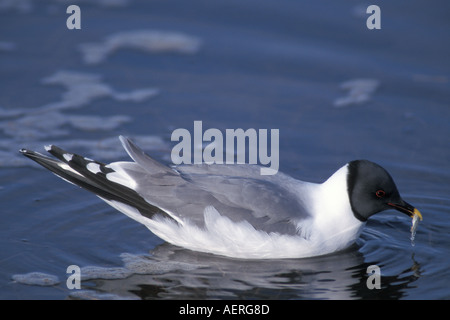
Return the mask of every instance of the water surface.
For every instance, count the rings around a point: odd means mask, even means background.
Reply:
[[[381,3],[382,30],[366,29],[366,5],[353,1],[277,1],[131,1],[81,1],[82,30],[67,30],[65,4],[60,1],[0,1],[0,114],[0,298],[5,299],[360,299],[449,299],[450,196],[450,86],[448,2],[444,1],[418,1]],[[116,136],[128,135],[156,158],[169,164],[171,147],[170,134],[175,128],[193,129],[193,121],[202,120],[204,128],[280,129],[280,170],[302,180],[321,182],[350,159],[369,159],[384,166],[392,174],[405,200],[417,206],[424,215],[412,247],[409,230],[412,220],[391,210],[370,219],[357,243],[346,251],[321,257],[275,261],[247,261],[197,253],[171,246],[94,196],[51,175],[18,153],[22,147],[44,151],[42,146],[52,143],[103,162],[127,159]],[[82,280],[82,292],[66,288],[67,266],[90,267],[91,273]],[[38,271],[60,279],[53,285],[22,284],[16,276]],[[381,267],[381,290],[369,290],[366,285],[368,265]]]

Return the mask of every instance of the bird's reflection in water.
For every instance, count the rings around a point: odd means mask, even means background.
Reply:
[[[165,299],[335,299],[382,299],[401,298],[403,289],[420,274],[420,265],[416,262],[397,276],[382,276],[382,286],[380,290],[367,288],[367,267],[373,263],[364,262],[364,257],[356,245],[342,252],[324,256],[304,259],[264,260],[251,260],[235,259],[190,251],[166,243],[157,247],[147,255],[137,255],[126,253],[121,255],[125,268],[131,271],[129,276],[122,279],[108,280],[98,276],[95,280],[88,280],[82,282],[82,289],[89,289],[78,293],[71,293],[71,298],[93,299],[100,298]]]

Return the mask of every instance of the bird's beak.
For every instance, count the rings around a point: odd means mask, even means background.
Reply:
[[[410,217],[412,218],[417,215],[421,221],[423,220],[422,215],[419,210],[414,207],[406,202],[402,200],[401,199],[402,203],[401,204],[389,203],[388,204],[388,205],[401,212],[406,214]]]

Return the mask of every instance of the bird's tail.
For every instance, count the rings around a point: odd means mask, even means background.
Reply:
[[[118,202],[137,209],[141,215],[147,218],[153,218],[155,214],[161,214],[170,218],[165,212],[149,203],[134,190],[108,179],[107,174],[115,171],[103,163],[89,159],[73,153],[70,153],[54,145],[50,145],[45,147],[48,152],[57,159],[54,159],[43,155],[37,152],[25,149],[19,150],[22,154],[31,159],[52,172],[61,178],[73,184],[92,192],[109,203],[114,202]]]

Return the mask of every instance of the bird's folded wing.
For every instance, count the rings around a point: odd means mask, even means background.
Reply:
[[[289,190],[295,183],[293,179],[280,173],[276,177],[264,176],[260,175],[260,167],[248,165],[209,165],[205,164],[176,166],[173,170],[160,164],[143,153],[139,148],[128,141],[132,148],[125,148],[130,155],[144,170],[140,172],[132,172],[126,169],[125,170],[136,183],[135,190],[146,200],[156,206],[164,209],[182,219],[189,219],[200,226],[204,224],[203,218],[204,209],[208,206],[214,206],[220,214],[227,217],[233,221],[247,221],[256,229],[268,232],[277,232],[285,234],[295,234],[298,222],[309,217],[306,209],[297,195]],[[127,140],[121,137],[122,141],[126,147]]]
[[[119,202],[137,209],[142,216],[152,220],[157,213],[178,222],[188,219],[200,227],[204,226],[204,212],[206,207],[213,206],[222,215],[233,221],[248,221],[255,229],[267,232],[277,232],[283,234],[297,234],[297,226],[300,221],[309,217],[307,210],[296,194],[291,191],[293,179],[279,173],[271,178],[259,175],[259,167],[246,165],[185,165],[171,168],[160,163],[148,156],[128,139],[120,137],[127,152],[135,162],[116,162],[105,164],[66,151],[55,146],[49,146],[46,150],[59,160],[52,159],[32,151],[22,150],[23,154],[29,157],[62,178],[94,193],[108,201]]]

